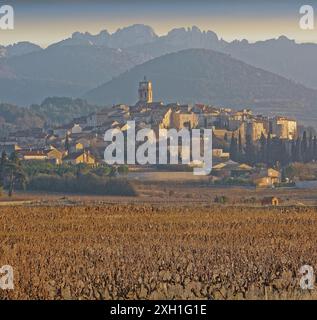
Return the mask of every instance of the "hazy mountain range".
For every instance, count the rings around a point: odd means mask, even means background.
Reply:
[[[302,85],[270,72],[249,65],[233,58],[226,54],[206,49],[187,49],[182,51],[161,56],[136,67],[122,74],[113,80],[89,92],[84,96],[89,102],[101,104],[125,103],[134,104],[136,100],[136,87],[130,85],[137,82],[145,75],[153,81],[154,98],[164,101],[186,103],[208,103],[212,101],[215,106],[226,106],[234,108],[251,108],[258,112],[267,114],[276,113],[294,116],[302,120],[311,121],[317,120],[311,113],[316,110],[317,90],[309,89]]]
[[[300,105],[300,110],[308,110],[317,114],[317,100],[311,101],[316,91],[306,88],[317,89],[317,44],[298,44],[282,36],[277,39],[251,43],[245,40],[228,42],[221,39],[212,31],[201,31],[197,27],[174,29],[164,36],[158,36],[151,27],[143,25],[135,25],[119,30],[112,34],[105,30],[96,35],[76,32],[69,38],[54,44],[45,49],[27,42],[20,43],[6,47],[0,45],[0,100],[2,101],[24,105],[39,103],[48,96],[69,96],[76,97],[83,96],[103,104],[111,104],[117,102],[135,102],[137,82],[145,75],[154,80],[154,94],[157,100],[197,101],[218,104],[235,104],[256,103],[257,107],[268,111],[281,110],[287,114],[289,107],[292,114]],[[190,51],[184,59],[184,51],[179,53],[185,69],[176,83],[172,71],[178,73],[173,66],[177,61],[171,53],[194,48],[207,49],[213,52]],[[256,83],[246,79],[259,72],[263,78]],[[156,64],[160,65],[160,74],[155,76],[152,69]],[[190,83],[192,85],[176,88],[169,87],[179,83]],[[269,90],[257,88],[255,83],[265,85]],[[127,77],[134,81],[130,83],[121,83]],[[272,96],[264,96],[274,89],[276,94]],[[238,74],[235,70],[236,65],[240,65]],[[227,54],[218,56],[215,51]],[[102,88],[106,90],[103,95],[99,92]],[[216,63],[220,63],[219,68],[215,68]],[[157,80],[165,77],[165,82]],[[198,64],[208,63],[205,67]],[[286,105],[285,101],[290,102],[290,106]],[[245,81],[241,83],[242,74]],[[166,91],[168,86],[172,92]],[[193,82],[192,74],[196,75]],[[245,63],[238,63],[237,59]],[[204,75],[199,77],[200,71]],[[258,93],[263,92],[263,97]],[[200,63],[197,59],[203,59]],[[111,87],[112,91],[106,91]],[[262,70],[271,71],[266,73]]]
[[[10,57],[17,56],[34,52],[39,51],[43,50],[42,49],[41,47],[35,44],[28,42],[20,42],[15,44],[9,45],[5,47],[0,45],[0,57],[5,57],[9,58]]]

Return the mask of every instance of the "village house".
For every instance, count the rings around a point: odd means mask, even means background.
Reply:
[[[219,163],[213,166],[212,171],[212,175],[224,177],[236,177],[248,175],[252,173],[253,169],[252,167],[246,164],[240,164],[231,160],[227,160],[229,161]]]
[[[52,146],[48,147],[50,148],[42,149],[20,149],[17,153],[21,160],[28,161],[44,161],[48,160],[56,164],[61,164],[62,162],[63,152],[60,151]]]
[[[54,135],[61,138],[66,136],[67,135],[71,134],[71,130],[73,126],[72,124],[68,124],[66,125],[60,126],[53,129],[53,135]]]
[[[224,162],[222,161],[228,161],[230,156],[231,155],[227,152],[224,152],[223,149],[213,149],[212,152],[213,162],[218,161]]]
[[[70,146],[70,152],[73,153],[77,152],[84,149],[84,145],[82,143],[78,142],[76,142],[76,143]]]
[[[39,161],[43,161],[48,159],[47,154],[43,151],[45,150],[20,150],[18,153],[18,154],[22,161],[23,160],[28,161],[32,160]]]
[[[214,111],[212,112],[205,113],[201,115],[200,116],[200,120],[199,122],[201,127],[204,128],[212,128],[212,127],[217,125],[219,114],[219,112]]]
[[[165,129],[174,128],[180,130],[184,128],[197,128],[199,125],[199,115],[193,112],[189,111],[178,110],[176,111],[171,108],[166,112],[164,116],[160,125],[161,128],[167,128]]]
[[[48,145],[54,143],[59,140],[58,136],[51,133],[47,135],[46,138],[46,143],[44,144]]]
[[[250,136],[252,140],[253,141],[257,141],[261,138],[262,134],[266,137],[267,137],[268,132],[267,132],[265,124],[263,121],[253,119],[246,122],[246,134]]]
[[[243,123],[242,120],[238,119],[235,119],[231,117],[228,118],[228,122],[227,129],[230,131],[234,131],[238,129],[241,125]]]
[[[105,108],[97,112],[91,114],[87,116],[85,126],[83,126],[83,131],[104,131],[111,127],[113,122],[117,122],[122,124],[127,122],[131,117],[130,107],[123,105],[117,105],[110,108]]]
[[[82,133],[83,128],[82,127],[80,124],[74,124],[70,130],[70,133],[73,134],[78,134]]]
[[[276,138],[291,140],[295,140],[297,137],[297,120],[285,117],[283,117],[277,116],[270,120],[270,123],[272,135],[278,137]]]
[[[109,110],[107,109],[94,113],[93,113],[87,116],[86,122],[86,126],[89,127],[93,127],[93,128],[101,126],[103,124],[108,121],[108,116]]]
[[[276,196],[273,196],[269,197],[265,197],[261,202],[262,206],[277,206],[281,203],[280,202],[279,198],[275,197]]]
[[[271,188],[275,185],[281,182],[281,175],[279,171],[271,168],[267,168],[269,169],[262,169],[251,177],[253,182],[256,187],[263,188]]]
[[[14,141],[22,147],[35,145],[38,147],[43,147],[45,146],[47,134],[44,132],[43,128],[31,128],[33,129],[23,130],[19,130],[14,132],[10,132],[8,136],[8,141]]]
[[[52,146],[50,146],[50,148],[45,150],[45,152],[47,155],[48,160],[51,160],[57,164],[61,164],[62,162],[63,155],[64,153],[56,148]]]
[[[81,163],[89,165],[94,165],[97,163],[96,159],[89,151],[85,150],[79,150],[79,151],[72,153],[68,154],[64,159],[63,157],[63,162],[68,163],[74,165],[80,164]]]

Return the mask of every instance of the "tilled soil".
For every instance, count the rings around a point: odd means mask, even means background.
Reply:
[[[300,276],[299,269],[305,263],[317,268],[317,209],[305,207],[263,208],[205,205],[180,206],[140,205],[107,205],[101,206],[68,206],[0,207],[0,265],[11,265],[14,269],[14,291],[0,290],[0,298],[5,299],[275,299],[317,299],[315,291],[303,291],[299,285]]]

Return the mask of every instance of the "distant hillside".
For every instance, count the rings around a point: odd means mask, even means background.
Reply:
[[[47,124],[53,124],[58,125],[67,123],[71,122],[75,118],[85,116],[93,112],[100,110],[103,107],[90,104],[86,101],[81,99],[75,99],[64,97],[49,97],[44,100],[40,105],[31,105],[29,109],[32,113],[44,119]]]
[[[295,116],[303,120],[317,120],[317,91],[310,89],[277,75],[249,65],[234,59],[227,55],[210,50],[200,49],[190,49],[176,53],[168,54],[137,66],[102,86],[87,93],[84,97],[94,103],[114,104],[119,102],[133,104],[137,101],[137,84],[145,75],[152,80],[154,89],[154,99],[168,102],[195,103],[193,102],[207,103],[237,108],[250,107],[257,111],[268,114],[273,113],[285,114]]]
[[[80,117],[99,110],[102,107],[98,106],[92,105],[81,99],[75,99],[60,97],[50,97],[52,98],[47,98],[39,105],[32,105],[29,107],[19,107],[12,104],[0,103],[0,138],[7,135],[9,131],[16,130],[30,129],[31,128],[42,127],[46,124],[53,125],[60,125],[71,122],[76,117]]]
[[[25,106],[32,103],[38,103],[48,96],[67,96],[76,97],[80,96],[85,92],[107,81],[138,64],[145,61],[144,57],[136,54],[102,46],[90,45],[84,45],[68,46],[56,45],[49,48],[22,55],[5,58],[0,58],[0,101],[21,105]]]
[[[28,129],[34,127],[42,127],[45,122],[44,118],[34,113],[27,108],[23,108],[10,104],[0,104],[0,138],[7,135],[11,130],[19,130]]]
[[[306,44],[298,44],[294,41],[282,36],[277,39],[255,42],[257,43],[250,43],[246,40],[242,41],[235,41],[227,45],[222,51],[231,55],[235,58],[250,64],[294,80],[301,83],[306,86],[312,88],[317,89],[317,74],[316,70],[317,62],[317,44],[308,43]]]
[[[104,83],[142,63],[167,54],[189,49],[209,49],[228,54],[241,61],[300,83],[309,88],[317,89],[317,44],[299,44],[283,36],[275,39],[250,43],[246,40],[229,42],[219,38],[217,34],[212,31],[202,31],[197,27],[172,29],[166,35],[158,36],[150,26],[139,24],[119,29],[111,34],[106,29],[95,35],[88,33],[75,32],[68,38],[53,44],[45,49],[28,42],[22,42],[8,46],[0,46],[0,100],[12,103],[25,105],[42,101],[47,96],[67,96],[76,97]]]
[[[143,62],[144,60],[118,49],[114,49],[100,46],[92,46],[79,45],[75,46],[53,46],[48,49],[21,56],[9,58],[3,63],[8,66],[18,75],[25,78],[38,80],[66,82],[72,85],[77,85],[89,87],[93,87],[106,81],[111,80],[113,76],[116,76],[139,63]]]
[[[120,29],[111,34],[105,30],[96,35],[92,35],[89,33],[74,33],[72,37],[51,46],[102,46],[110,48],[119,48],[128,55],[139,57],[139,63],[170,53],[192,48],[210,49],[230,54],[235,58],[265,70],[273,72],[295,81],[300,82],[306,86],[317,89],[317,74],[314,67],[317,63],[317,44],[308,43],[306,44],[300,44],[281,35],[278,39],[273,39],[251,43],[246,40],[228,42],[218,38],[217,34],[212,31],[201,31],[198,27],[194,26],[190,28],[177,28],[173,29],[163,36],[158,36],[150,26],[138,24]]]
[[[21,78],[18,78],[12,75],[7,70],[8,77],[1,77],[1,65],[0,67],[0,103],[6,103],[15,104],[24,107],[28,106],[33,103],[39,103],[47,97],[50,96],[66,96],[77,97],[81,95],[86,88],[78,85],[75,85],[63,82],[44,80],[37,80]]]

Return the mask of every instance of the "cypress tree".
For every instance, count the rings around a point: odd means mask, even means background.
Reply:
[[[65,149],[68,153],[69,155],[70,151],[70,147],[69,136],[67,132],[65,139]]]
[[[302,161],[301,152],[301,140],[299,136],[296,141],[295,150],[295,161],[300,162]]]
[[[272,163],[272,143],[271,136],[269,133],[267,137],[266,150],[266,163],[269,167]]]
[[[232,134],[230,146],[230,159],[234,161],[237,161],[238,147],[237,143],[237,139],[235,137],[233,132]]]
[[[282,166],[286,166],[290,162],[289,160],[289,156],[288,151],[286,146],[286,142],[282,140],[280,140],[280,146],[281,148],[279,153],[277,153],[281,156],[279,156],[279,160],[282,165]]]
[[[243,152],[242,139],[241,135],[241,131],[239,129],[239,135],[238,139],[240,139],[238,141],[239,153],[242,153]]]
[[[314,158],[313,139],[312,132],[310,132],[310,134],[308,144],[308,162],[311,162]]]
[[[292,140],[291,149],[291,162],[296,162],[296,144],[295,140]]]
[[[260,153],[259,158],[260,162],[265,163],[266,163],[267,141],[263,132],[262,131],[261,135],[259,143],[260,141]]]
[[[255,148],[253,144],[252,137],[250,135],[246,135],[246,148],[245,146],[246,161],[247,163],[253,165],[255,162]]]
[[[0,187],[3,187],[4,185],[4,179],[6,167],[7,159],[8,161],[7,155],[5,151],[3,151],[1,155],[0,164]]]
[[[301,143],[300,149],[301,157],[302,161],[307,162],[308,156],[308,152],[307,152],[308,150],[307,135],[306,131],[304,131],[303,136]]]
[[[317,137],[315,136],[314,135],[313,144],[313,160],[317,160]]]

